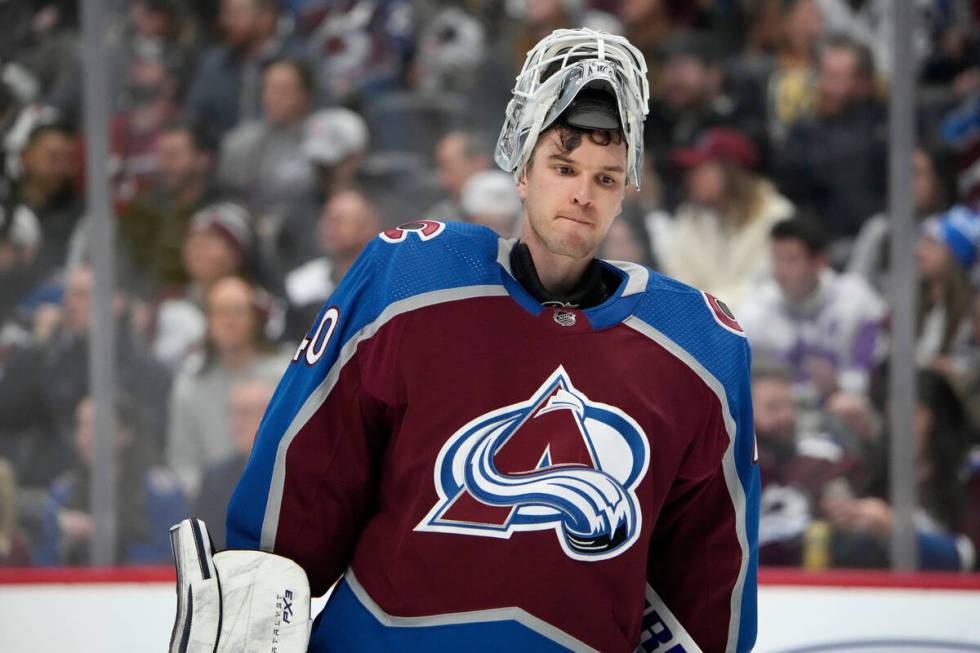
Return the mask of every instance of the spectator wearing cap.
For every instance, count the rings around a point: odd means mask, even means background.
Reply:
[[[265,335],[265,327],[272,307],[266,294],[242,278],[233,276],[221,279],[209,288],[205,296],[206,333],[201,351],[185,365],[176,379],[170,405],[170,426],[167,443],[167,459],[171,468],[177,473],[188,497],[196,501],[203,473],[207,466],[225,460],[235,451],[228,409],[232,388],[244,380],[260,380],[274,385],[288,365],[290,354],[279,350]]]
[[[466,221],[485,226],[493,230],[502,237],[509,238],[516,236],[516,232],[522,212],[522,204],[515,188],[513,178],[508,174],[498,170],[490,170],[477,173],[470,177],[462,188],[461,197],[462,218]]]
[[[213,179],[215,144],[204,128],[182,120],[165,123],[156,137],[154,147],[158,168],[150,185],[139,193],[119,214],[118,246],[123,274],[119,275],[122,283],[148,301],[156,301],[161,295],[184,287],[190,279],[181,254],[192,216],[219,198]]]
[[[864,222],[884,208],[887,185],[887,156],[885,106],[875,96],[875,71],[872,56],[867,47],[844,37],[833,37],[825,42],[820,53],[817,84],[816,114],[813,118],[801,120],[791,127],[784,144],[775,150],[773,158],[774,178],[778,186],[797,206],[821,219],[832,240],[854,239]]]
[[[750,291],[737,315],[755,354],[787,366],[792,372],[797,393],[808,404],[817,407],[833,403],[838,396],[865,398],[868,392],[872,373],[883,354],[883,326],[886,310],[884,302],[860,276],[836,273],[827,263],[826,237],[818,223],[800,216],[774,224],[770,232],[770,276]]]
[[[224,41],[202,55],[189,87],[185,108],[192,118],[199,120],[219,134],[223,134],[242,122],[259,118],[262,90],[262,70],[267,63],[279,57],[306,57],[306,48],[301,42],[281,29],[287,23],[280,20],[282,0],[220,0],[219,21]]]
[[[667,40],[662,47],[663,64],[661,74],[652,88],[653,100],[645,123],[644,134],[645,148],[653,160],[656,173],[663,183],[663,205],[669,211],[675,211],[681,200],[683,171],[671,159],[670,155],[675,149],[692,145],[704,131],[714,127],[725,126],[737,128],[755,138],[762,128],[753,127],[753,117],[742,113],[723,90],[723,72],[714,40],[706,36],[690,33],[680,33]]]
[[[317,225],[316,235],[321,254],[291,271],[285,278],[286,295],[290,306],[287,321],[287,334],[298,341],[307,332],[323,304],[331,294],[364,247],[382,229],[382,220],[378,207],[362,192],[354,188],[337,192],[325,203]]]
[[[937,365],[943,369],[948,369],[950,365],[948,358],[954,350],[963,346],[970,336],[970,313],[973,295],[977,292],[971,285],[970,275],[977,261],[980,244],[980,214],[965,205],[958,205],[941,215],[929,219],[923,225],[916,253],[921,282],[918,317],[918,338],[916,346],[916,358],[921,366]]]
[[[657,239],[657,257],[665,274],[712,293],[736,311],[745,299],[750,287],[766,274],[770,230],[774,224],[791,216],[795,207],[778,193],[770,182],[757,174],[758,152],[753,143],[739,132],[725,128],[714,128],[706,131],[693,146],[674,150],[672,161],[685,172],[686,199],[681,205],[664,238]]]
[[[316,185],[312,170],[303,151],[304,125],[312,107],[315,94],[312,72],[304,62],[298,59],[283,58],[271,61],[264,69],[261,100],[262,118],[243,123],[225,136],[221,146],[217,174],[218,180],[223,189],[244,199],[255,213],[257,233],[260,239],[259,252],[268,266],[282,272],[306,257],[307,252],[300,250],[312,226],[316,196]]]
[[[357,185],[359,173],[367,153],[369,141],[367,124],[359,114],[346,108],[331,108],[318,111],[310,116],[305,122],[302,150],[313,169],[320,193],[320,199],[324,202],[333,193],[353,188]]]
[[[460,204],[463,187],[474,174],[490,169],[490,151],[489,142],[484,132],[455,130],[444,135],[437,143],[435,149],[435,158],[439,182],[446,195],[444,199],[424,213],[428,218],[445,220],[458,219],[464,213]]]
[[[219,280],[230,275],[243,274],[254,239],[250,225],[251,219],[245,207],[229,202],[219,202],[201,209],[192,217],[182,249],[181,256],[189,280],[182,290],[173,292],[159,303],[156,313],[152,344],[154,355],[174,371],[181,369],[187,359],[195,350],[205,334],[204,298],[211,287]]]

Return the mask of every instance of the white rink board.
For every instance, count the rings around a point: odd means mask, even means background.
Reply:
[[[759,591],[760,627],[757,652],[780,653],[800,650],[854,653],[980,651],[980,591],[763,586]],[[4,653],[131,653],[135,651],[166,652],[175,606],[174,587],[160,583],[130,584],[0,585],[0,650]],[[888,640],[877,647],[817,646],[835,643]],[[907,647],[894,641],[930,640],[938,644],[934,647]],[[314,613],[322,606],[322,599],[314,604]]]

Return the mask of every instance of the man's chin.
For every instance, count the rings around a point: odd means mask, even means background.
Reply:
[[[591,258],[596,250],[596,245],[581,238],[565,236],[551,239],[545,243],[548,249],[551,253],[576,259]]]

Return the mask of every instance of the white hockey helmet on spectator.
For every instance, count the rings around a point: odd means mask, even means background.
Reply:
[[[649,93],[646,62],[642,54],[626,38],[585,28],[557,30],[540,41],[529,53],[517,80],[495,151],[495,161],[504,170],[519,175],[525,167],[539,135],[570,107],[582,91],[587,91],[588,102],[599,111],[579,111],[585,118],[580,127],[602,129],[619,128],[623,133],[628,149],[627,182],[639,187],[643,160],[643,122],[648,111]],[[601,101],[596,98],[606,94],[614,102],[618,115],[617,125],[603,124]]]

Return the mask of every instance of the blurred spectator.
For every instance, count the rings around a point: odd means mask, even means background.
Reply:
[[[970,539],[961,529],[966,525],[980,524],[980,497],[966,497],[964,475],[969,432],[963,407],[943,376],[930,371],[920,371],[917,380],[918,397],[913,423],[917,454],[917,477],[919,504],[914,515],[920,569],[963,571],[973,570],[977,564],[976,551],[980,541]],[[893,527],[894,513],[887,501],[887,478],[885,472],[867,495],[856,497],[839,494],[822,498],[822,508],[835,529],[833,556],[836,566],[884,567],[888,565],[888,541]]]
[[[752,378],[753,415],[762,483],[759,542],[760,542],[760,564],[796,566],[802,564],[805,533],[818,513],[820,496],[864,483],[864,467],[859,459],[847,453],[841,446],[825,435],[801,432],[797,425],[801,422],[794,396],[792,372],[784,367],[757,359],[753,365]]]
[[[484,133],[472,131],[451,131],[442,137],[435,147],[435,157],[440,183],[448,197],[427,211],[425,217],[444,220],[458,220],[464,213],[460,204],[463,188],[468,180],[476,173],[490,169],[491,157],[489,141]]]
[[[70,437],[75,406],[89,391],[89,357],[88,336],[91,320],[94,279],[91,268],[82,266],[67,273],[61,305],[46,304],[35,310],[32,341],[12,348],[6,355],[0,380],[0,454],[10,458],[19,473],[20,484],[34,486],[48,484],[72,462]],[[116,375],[120,385],[130,389],[139,408],[137,428],[160,450],[167,418],[166,406],[170,383],[169,375],[146,351],[145,346],[130,327],[126,298],[120,293],[113,304],[116,317]]]
[[[449,6],[442,8],[422,29],[418,39],[418,50],[412,70],[413,87],[421,93],[468,93],[480,84],[480,78],[477,71],[487,54],[485,27],[479,19],[467,13],[460,7]]]
[[[180,110],[177,100],[178,84],[176,73],[164,59],[158,47],[146,46],[142,52],[134,53],[125,72],[124,109],[114,116],[110,125],[110,143],[115,201],[123,206],[157,174],[159,164],[156,142],[157,136],[166,123],[173,120]]]
[[[618,219],[613,222],[601,246],[600,257],[609,260],[633,262],[653,268],[653,262],[652,248],[649,236],[643,224],[625,215],[621,215]]]
[[[813,116],[816,88],[816,74],[818,45],[826,33],[818,0],[780,0],[770,4],[776,6],[772,19],[771,34],[756,33],[752,47],[757,54],[734,59],[730,71],[732,93],[738,104],[750,112],[764,117],[769,147],[778,148],[784,143],[788,129],[793,123]]]
[[[221,0],[220,20],[225,42],[212,48],[202,56],[188,91],[186,110],[194,118],[200,120],[221,135],[243,121],[254,119],[259,115],[262,67],[267,63],[281,56],[302,57],[306,53],[303,45],[289,35],[280,31],[280,0]]]
[[[874,216],[864,223],[854,243],[847,265],[847,272],[862,276],[881,293],[888,292],[887,281],[890,270],[889,252],[890,230],[890,218],[885,212]],[[942,210],[947,205],[943,185],[939,177],[935,158],[922,148],[916,148],[912,160],[912,191],[915,218],[920,221]]]
[[[670,160],[670,153],[680,147],[691,146],[704,131],[712,127],[725,126],[737,128],[754,138],[761,133],[761,125],[753,128],[751,116],[739,114],[739,108],[722,90],[723,73],[716,46],[707,36],[687,33],[674,35],[664,44],[664,63],[660,78],[652,90],[653,98],[644,131],[645,146],[652,157],[656,172],[663,184],[663,205],[669,210],[674,210],[680,202],[683,172]]]
[[[267,298],[260,290],[239,277],[227,277],[211,286],[205,298],[207,333],[201,355],[187,364],[175,381],[170,407],[171,415],[168,439],[168,460],[171,467],[178,475],[188,497],[196,501],[205,467],[226,459],[234,451],[227,406],[232,387],[243,380],[257,379],[276,383],[289,362],[289,354],[282,353],[264,336],[264,325],[270,310]]]
[[[188,510],[175,475],[168,470],[152,464],[141,439],[136,411],[124,395],[119,400],[115,409],[116,498],[117,502],[116,525],[117,530],[113,558],[121,564],[167,564],[171,559],[169,527],[187,516]],[[74,413],[74,444],[77,454],[77,464],[52,484],[45,516],[42,538],[36,551],[35,562],[42,565],[89,565],[95,526],[90,504],[95,438],[95,405],[87,396],[79,402]]]
[[[874,65],[868,48],[844,37],[833,37],[825,43],[820,55],[815,118],[799,121],[791,127],[785,143],[774,155],[775,178],[780,189],[799,207],[821,217],[832,239],[853,238],[866,220],[884,209],[887,184],[886,112],[884,106],[874,95]]]
[[[46,0],[45,2],[13,3],[22,6],[27,5],[27,20],[19,25],[4,25],[5,42],[9,38],[15,45],[12,57],[32,79],[31,83],[34,88],[29,100],[55,107],[61,116],[72,122],[77,115],[81,99],[79,37],[79,3],[72,0]]]
[[[228,410],[230,417],[232,452],[226,459],[208,466],[204,473],[198,500],[193,515],[208,524],[219,525],[211,535],[214,547],[219,551],[225,547],[225,520],[228,504],[248,460],[256,434],[267,406],[275,390],[275,385],[266,381],[254,380],[237,383],[230,391]]]
[[[248,213],[242,206],[229,202],[218,202],[204,207],[193,215],[182,245],[181,259],[189,281],[182,289],[175,289],[158,305],[152,348],[154,355],[172,370],[176,371],[182,368],[186,359],[198,348],[205,335],[206,328],[204,310],[206,296],[213,285],[225,277],[244,274],[246,260],[254,242]]]
[[[36,282],[36,271],[33,264],[41,245],[41,229],[36,217],[31,210],[24,206],[8,201],[0,204],[0,328],[11,315],[17,303],[26,296]]]
[[[976,432],[980,435],[980,292],[974,292],[972,306],[972,317],[969,337],[952,351],[948,363],[940,368],[954,386],[966,409]]]
[[[949,356],[969,339],[971,330],[970,313],[974,291],[970,282],[970,272],[977,261],[980,244],[980,214],[960,204],[941,215],[924,222],[916,253],[921,281],[918,322],[918,339],[916,345],[916,359],[922,367],[937,365],[944,370],[950,366]]]
[[[331,294],[364,247],[382,228],[381,216],[373,202],[361,192],[353,189],[339,192],[330,198],[324,206],[316,230],[317,239],[322,254],[291,271],[286,277],[285,288],[290,307],[287,336],[298,341],[308,330],[323,304]]]
[[[894,17],[892,0],[864,0],[860,3],[847,0],[817,0],[826,19],[829,32],[843,34],[866,46],[873,55],[876,66],[887,79],[892,77],[892,45],[894,30]],[[952,6],[959,3],[937,2],[933,0],[910,0],[913,12],[909,45],[914,68],[918,70],[920,63],[931,51],[930,31],[939,32],[942,26],[941,13],[954,14],[958,12]],[[948,21],[963,18],[950,15]]]
[[[794,210],[792,204],[776,192],[771,183],[755,172],[759,159],[755,146],[742,133],[724,128],[714,128],[705,132],[692,147],[682,148],[673,152],[672,161],[685,171],[686,201],[679,207],[668,237],[657,242],[659,260],[664,273],[713,294],[737,312],[753,283],[757,283],[766,273],[770,231],[775,223],[790,217]]]
[[[309,116],[304,126],[302,150],[313,169],[319,192],[318,200],[323,202],[334,193],[355,187],[368,149],[368,128],[362,117],[354,111],[342,108],[332,108],[319,111]]]
[[[181,252],[192,215],[217,199],[217,195],[212,178],[214,163],[214,144],[203,129],[182,121],[173,121],[164,125],[155,139],[155,154],[159,166],[152,184],[124,208],[119,217],[119,238],[123,270],[120,280],[148,300],[155,300],[160,293],[187,284],[188,272],[181,259]]]
[[[23,535],[19,531],[17,522],[18,502],[17,490],[14,469],[7,460],[0,458],[0,567],[7,566],[26,566],[30,564],[30,553]]]
[[[512,176],[499,170],[487,170],[473,175],[467,180],[461,191],[461,212],[460,216],[463,220],[488,227],[504,238],[510,238],[517,235],[523,205],[517,193],[514,180]]]
[[[21,157],[23,173],[17,188],[17,198],[33,211],[41,226],[42,238],[38,260],[39,270],[43,273],[49,273],[64,266],[71,236],[83,209],[82,199],[75,187],[75,142],[73,134],[63,125],[56,123],[41,123],[31,131]]]
[[[303,247],[313,226],[316,189],[313,171],[302,149],[304,137],[304,123],[312,106],[314,94],[312,71],[298,59],[275,59],[264,68],[262,91],[262,119],[242,123],[226,135],[221,147],[217,172],[218,179],[223,188],[243,198],[255,213],[260,253],[269,266],[283,272],[306,258],[307,251]]]
[[[308,34],[309,50],[318,62],[319,85],[326,95],[325,100],[333,104],[367,104],[388,92],[394,91],[404,76],[405,68],[415,46],[416,4],[407,0],[380,0],[376,2],[364,3],[347,0],[310,0],[301,13],[299,23],[301,33]]]
[[[838,391],[858,395],[865,395],[869,389],[870,373],[883,354],[882,330],[886,307],[880,298],[861,277],[834,272],[827,264],[826,241],[818,224],[802,218],[794,218],[776,224],[771,231],[771,277],[748,296],[738,316],[756,355],[772,356],[788,365],[793,372],[798,391],[809,401],[819,404]]]

